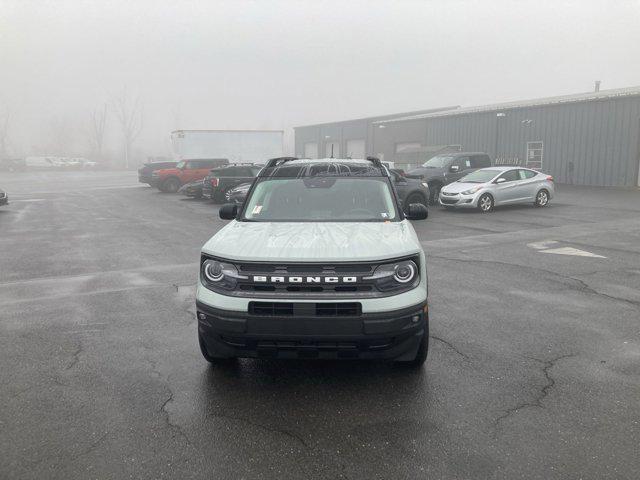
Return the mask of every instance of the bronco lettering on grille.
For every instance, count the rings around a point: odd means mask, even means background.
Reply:
[[[274,276],[252,276],[253,282],[260,283],[299,283],[297,284],[306,283],[357,283],[357,277],[353,276]]]

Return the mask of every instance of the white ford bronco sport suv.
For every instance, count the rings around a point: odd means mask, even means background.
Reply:
[[[219,216],[232,221],[214,235],[202,248],[199,279],[196,297],[199,342],[203,356],[212,363],[239,357],[346,359],[388,359],[420,367],[426,359],[428,348],[427,276],[424,251],[409,220],[426,219],[428,212],[423,204],[410,204],[402,211],[388,171],[378,159],[301,159],[285,157],[269,160],[254,182],[243,205],[227,204],[220,207]]]

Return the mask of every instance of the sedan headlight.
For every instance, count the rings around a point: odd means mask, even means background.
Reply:
[[[247,279],[247,276],[240,275],[235,265],[228,263],[212,259],[206,259],[202,262],[201,269],[201,281],[206,287],[212,290],[232,290],[236,287],[238,279]]]
[[[467,190],[460,193],[463,195],[468,195],[473,194],[479,191],[482,187],[481,186],[477,186]]]
[[[372,275],[362,279],[367,280],[375,280],[375,284],[378,289],[382,291],[386,291],[411,288],[415,287],[419,282],[419,272],[417,264],[412,260],[406,260],[395,263],[387,264],[378,266]]]

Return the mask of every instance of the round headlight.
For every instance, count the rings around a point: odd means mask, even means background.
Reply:
[[[412,262],[404,262],[399,264],[395,268],[394,279],[400,283],[407,283],[413,280],[416,274],[416,265]]]
[[[221,263],[214,260],[207,260],[204,265],[203,271],[205,276],[208,281],[213,282],[218,282],[223,279],[224,275],[223,269],[223,265]]]

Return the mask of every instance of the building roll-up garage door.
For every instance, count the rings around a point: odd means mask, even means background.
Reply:
[[[347,140],[346,145],[346,157],[355,158],[365,158],[365,139],[354,139],[352,140]]]
[[[318,144],[314,142],[308,142],[304,144],[304,158],[306,158],[313,159],[318,158]]]

